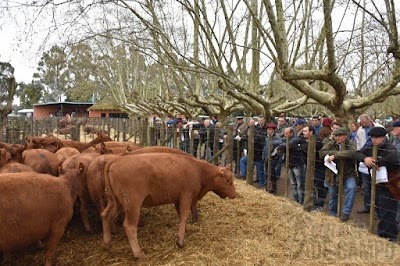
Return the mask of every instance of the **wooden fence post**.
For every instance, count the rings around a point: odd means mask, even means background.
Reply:
[[[215,127],[214,129],[214,133],[213,148],[213,155],[217,154],[219,149],[219,137],[220,129],[219,127]],[[218,157],[212,156],[215,157],[213,161],[214,165],[218,165]]]
[[[343,190],[344,182],[344,165],[345,163],[343,159],[341,161],[340,159],[339,171],[337,177],[338,178],[339,178],[338,198],[337,211],[337,217],[340,217],[341,213],[342,205],[342,201],[343,203],[342,197],[344,189]],[[344,150],[345,148],[345,144],[343,143],[341,143],[341,150]]]
[[[272,143],[272,136],[270,135],[267,136],[268,140],[268,146],[267,163],[267,173],[266,184],[266,188],[264,188],[268,191],[271,191],[272,189],[271,177],[272,159],[273,144]]]
[[[254,125],[253,125],[249,127],[247,132],[248,134],[248,138],[247,157],[247,168],[246,183],[251,185],[253,184],[254,166],[254,129],[255,129]]]
[[[286,137],[286,142],[285,159],[285,170],[286,174],[285,185],[285,196],[288,197],[289,195],[289,179],[290,181],[289,172],[289,157],[290,153],[289,144],[289,137]]]
[[[233,171],[233,163],[232,165],[233,159],[233,133],[231,129],[229,129],[227,133],[226,143],[227,147],[226,162],[227,164],[231,164],[231,171]]]
[[[314,196],[313,197],[314,187],[315,170],[316,150],[316,140],[315,135],[311,135],[308,141],[307,159],[306,166],[306,174],[305,187],[304,204],[303,208],[307,211],[311,211],[313,206],[313,202]]]
[[[376,166],[372,168],[371,183],[371,199],[370,206],[369,225],[369,230],[372,234],[373,233],[375,212],[375,207],[376,187],[376,173],[377,169]],[[378,157],[378,145],[373,145],[372,156],[372,158],[376,161]]]

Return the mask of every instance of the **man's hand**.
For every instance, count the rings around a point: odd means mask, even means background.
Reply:
[[[237,137],[236,135],[234,139],[238,141],[242,140],[241,139],[241,138],[238,134]]]
[[[375,161],[372,157],[366,157],[364,160],[364,164],[369,168],[371,168],[375,166],[376,166]]]
[[[330,164],[335,158],[335,156],[334,155],[330,155],[327,159],[327,160]]]

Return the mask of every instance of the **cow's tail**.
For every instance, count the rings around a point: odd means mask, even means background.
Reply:
[[[103,174],[104,178],[104,192],[106,196],[107,200],[107,208],[111,203],[112,208],[110,209],[109,220],[113,222],[117,216],[118,212],[118,206],[120,205],[116,197],[111,184],[110,182],[109,171],[112,164],[112,159],[106,163]]]

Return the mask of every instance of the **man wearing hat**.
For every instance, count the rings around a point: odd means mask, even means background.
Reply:
[[[389,176],[392,171],[399,169],[400,165],[396,148],[388,140],[386,136],[387,132],[383,127],[374,127],[367,133],[371,138],[371,145],[366,145],[355,153],[354,156],[358,161],[363,162],[370,170],[374,167],[381,167],[385,166]],[[390,192],[384,181],[381,183],[376,183],[376,195],[377,211],[380,222],[379,221],[377,232],[380,237],[386,238],[392,241],[397,241],[398,230],[396,224],[397,201]],[[378,146],[378,156],[376,161],[372,156],[373,146]]]
[[[344,128],[341,127],[334,130],[333,133],[334,139],[325,144],[320,151],[320,159],[327,160],[328,163],[335,162],[339,172],[335,175],[330,169],[326,169],[325,180],[325,186],[327,186],[329,191],[329,212],[331,216],[337,216],[338,187],[339,181],[339,177],[343,175],[343,182],[345,194],[345,200],[341,211],[340,220],[344,222],[348,220],[350,216],[354,203],[356,191],[356,176],[354,154],[356,150],[356,145],[348,139],[348,131]],[[341,169],[343,169],[343,173],[340,173]]]
[[[356,136],[356,140],[357,150],[359,150],[365,146],[371,145],[371,139],[369,134],[368,134],[371,129],[375,127],[384,127],[380,124],[373,122],[371,117],[367,114],[363,114],[359,116],[360,122],[360,126],[357,131]],[[362,186],[364,201],[364,207],[358,210],[357,213],[369,213],[370,206],[371,190],[371,183],[370,176],[364,173],[360,173],[362,181]]]
[[[400,121],[395,121],[392,125],[391,137],[390,138],[390,143],[395,146],[395,147],[397,151],[397,156],[400,161]],[[400,229],[400,202],[399,200],[398,204],[396,221],[399,231]]]
[[[265,184],[266,190],[273,194],[277,193],[277,180],[279,176],[280,171],[278,171],[278,167],[280,167],[279,162],[281,159],[281,155],[277,152],[278,146],[281,142],[281,137],[275,133],[277,126],[273,122],[266,124],[267,134],[265,140],[264,150],[263,152],[263,156],[265,163],[265,168],[268,173],[268,166],[271,166],[271,182],[270,186],[267,182],[268,178],[267,174],[263,180]],[[270,139],[272,142],[272,148],[269,152],[269,143]],[[270,165],[268,165],[268,157],[271,153],[271,161]]]
[[[297,119],[294,125],[295,131],[296,136],[299,137],[302,132],[303,127],[306,125],[306,121],[304,119],[298,118],[300,119]]]

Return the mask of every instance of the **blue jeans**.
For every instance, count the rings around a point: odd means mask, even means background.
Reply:
[[[305,182],[305,167],[306,166],[302,165],[301,166],[297,166],[289,167],[289,177],[291,185],[292,191],[292,195],[295,201],[296,201],[301,204],[303,204],[304,200]]]
[[[370,175],[362,173],[361,172],[362,182],[362,187],[364,199],[364,207],[369,210],[370,209],[371,195],[371,179]]]
[[[355,177],[350,177],[343,181],[345,182],[344,183],[345,201],[343,205],[342,212],[342,213],[346,215],[350,215],[352,209],[354,204],[356,191],[356,181]],[[337,216],[337,211],[338,191],[338,186],[335,186],[337,185],[332,186],[326,182],[325,181],[325,186],[327,186],[329,191],[329,214],[332,216]]]
[[[397,212],[396,221],[399,225],[400,223],[400,201],[398,201],[397,208]]]
[[[265,186],[265,178],[264,163],[261,159],[261,161],[254,161],[254,165],[256,168],[258,182],[260,186]],[[247,168],[248,156],[245,156],[240,159],[240,176],[245,177],[247,176]]]

